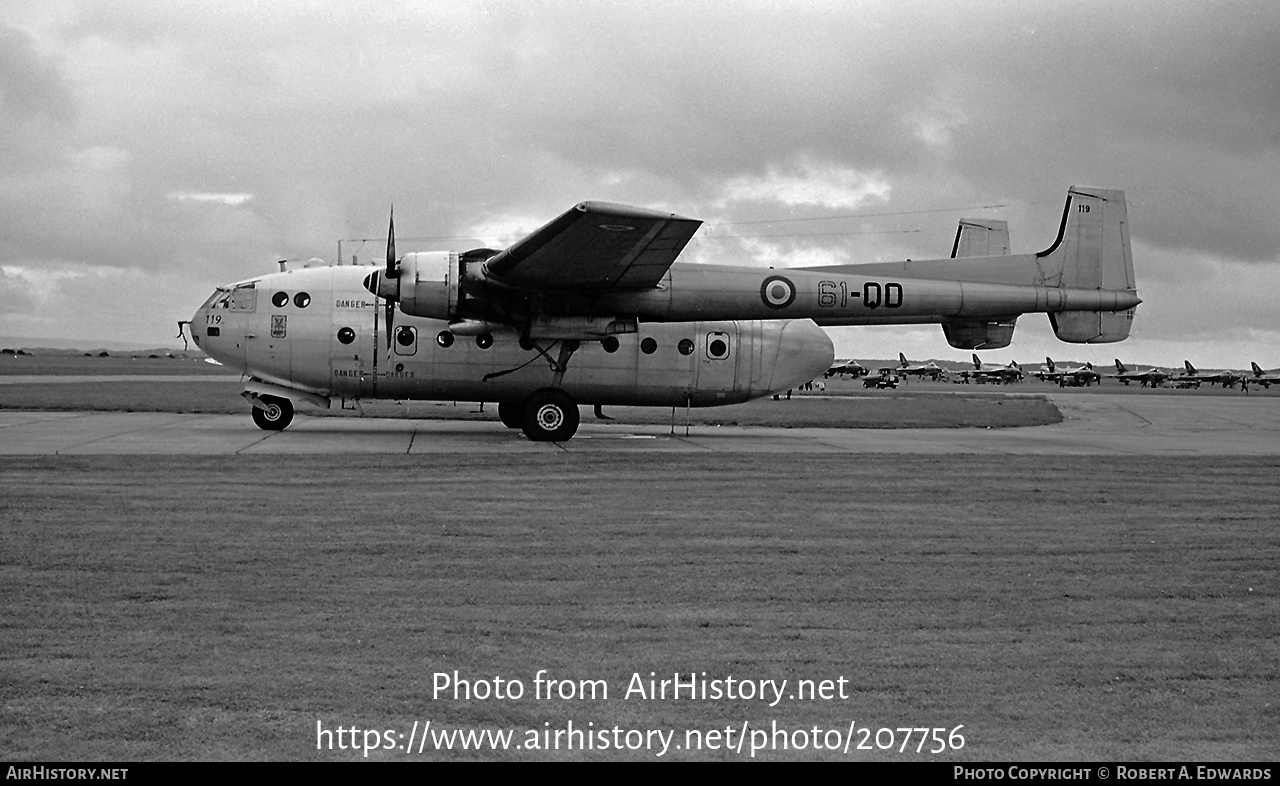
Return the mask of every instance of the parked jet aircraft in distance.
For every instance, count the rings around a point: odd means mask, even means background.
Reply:
[[[974,368],[960,372],[964,376],[974,379],[981,383],[992,382],[1007,384],[1022,380],[1023,372],[1020,366],[1013,361],[1006,365],[984,364],[975,352],[972,357]]]
[[[255,422],[264,429],[285,428],[298,401],[321,406],[369,398],[494,401],[503,422],[537,441],[570,439],[578,425],[578,405],[710,406],[741,401],[794,387],[831,369],[832,343],[817,325],[940,323],[953,346],[992,347],[1011,336],[1012,319],[1023,312],[1047,313],[1059,339],[1079,344],[1124,340],[1137,304],[1123,192],[1072,187],[1056,242],[1042,253],[777,270],[758,267],[696,264],[675,261],[701,222],[667,212],[600,202],[583,202],[503,250],[483,248],[397,255],[390,221],[385,267],[312,267],[273,273],[217,288],[192,318],[193,335],[207,354],[243,372]]]
[[[865,376],[869,373],[869,369],[863,366],[853,359],[835,359],[828,371],[823,375],[828,378],[838,375],[842,377],[848,375],[854,379]]]
[[[1251,367],[1253,374],[1249,379],[1250,382],[1259,384],[1268,389],[1271,384],[1280,384],[1280,371],[1276,370],[1270,371],[1265,371],[1255,362],[1251,362]]]
[[[1226,388],[1234,387],[1244,376],[1232,371],[1198,371],[1188,360],[1184,360],[1185,372],[1173,378],[1174,383],[1180,386],[1190,386],[1199,387],[1201,383],[1214,384],[1220,384]]]
[[[1101,375],[1095,371],[1090,363],[1071,369],[1058,369],[1050,357],[1046,357],[1046,365],[1034,374],[1039,380],[1057,382],[1062,385],[1077,386],[1088,386],[1100,382]]]
[[[899,354],[899,367],[892,370],[899,376],[917,376],[922,378],[927,376],[935,382],[948,371],[932,361],[922,364],[911,364],[905,357],[904,353]]]
[[[1137,370],[1130,371],[1117,357],[1115,363],[1116,373],[1107,376],[1117,379],[1127,386],[1132,382],[1140,382],[1142,387],[1159,387],[1170,376],[1168,373],[1153,367],[1145,371]]]

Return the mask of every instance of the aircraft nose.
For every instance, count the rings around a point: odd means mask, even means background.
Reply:
[[[779,342],[777,358],[769,390],[786,390],[819,377],[830,368],[834,357],[834,346],[826,332],[812,321],[807,319],[787,321],[782,327]]]
[[[192,316],[187,326],[188,331],[196,346],[204,349],[204,339],[207,310],[207,306],[200,306]]]

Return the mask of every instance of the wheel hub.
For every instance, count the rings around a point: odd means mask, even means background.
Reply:
[[[547,404],[538,409],[537,415],[537,420],[540,426],[548,431],[552,431],[560,427],[564,421],[565,416],[562,410],[558,407],[552,404]]]

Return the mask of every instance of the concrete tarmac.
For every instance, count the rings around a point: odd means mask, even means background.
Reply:
[[[258,430],[248,415],[215,415],[152,413],[0,411],[0,455],[103,454],[111,455],[336,454],[380,454],[594,452],[739,452],[778,453],[1083,455],[1196,456],[1280,456],[1280,398],[1143,396],[1138,395],[1047,393],[1066,417],[1061,424],[1011,429],[801,429],[692,426],[687,437],[683,426],[627,425],[596,422],[585,413],[578,435],[563,444],[529,442],[520,432],[492,422],[362,418],[311,418],[301,413],[283,433]]]

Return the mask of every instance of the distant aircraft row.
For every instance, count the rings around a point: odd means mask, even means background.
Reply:
[[[1046,364],[1031,375],[1042,381],[1056,382],[1061,386],[1089,386],[1101,383],[1102,378],[1115,379],[1126,385],[1136,382],[1143,387],[1159,387],[1167,383],[1180,388],[1197,388],[1202,384],[1220,384],[1228,388],[1244,383],[1253,383],[1268,388],[1272,384],[1280,384],[1280,369],[1265,371],[1255,362],[1251,362],[1251,373],[1227,370],[1199,371],[1188,361],[1184,361],[1184,371],[1176,374],[1153,367],[1144,370],[1127,368],[1119,359],[1115,359],[1115,373],[1099,373],[1090,362],[1075,368],[1059,368],[1051,358],[1046,357]],[[1016,361],[1005,365],[983,364],[976,353],[972,356],[973,369],[946,369],[933,361],[913,364],[900,352],[898,366],[881,367],[877,370],[880,377],[919,377],[933,380],[952,379],[956,381],[1006,384],[1022,380],[1026,374]],[[871,370],[852,359],[836,359],[824,376],[828,378],[839,376],[854,378],[869,376]]]

